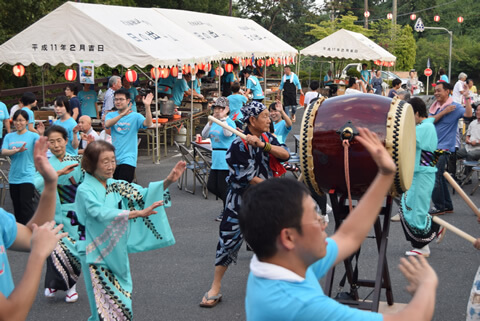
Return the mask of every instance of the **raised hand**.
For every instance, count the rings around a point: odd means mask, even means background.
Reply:
[[[15,151],[18,153],[23,152],[27,150],[26,146],[25,148],[26,144],[25,142],[20,148]]]
[[[40,136],[43,136],[45,131],[45,126],[43,122],[39,122],[36,126],[36,130],[37,130]]]
[[[184,161],[179,161],[171,171],[164,182],[164,187],[165,189],[172,183],[178,180],[186,169],[186,162]]]
[[[72,130],[74,134],[75,132],[75,134],[81,131],[80,126],[81,125],[76,125]]]
[[[406,288],[409,293],[414,294],[422,283],[428,282],[432,282],[436,287],[438,284],[438,278],[435,272],[432,267],[428,264],[427,260],[422,256],[418,256],[418,258],[411,256],[410,255],[409,259],[401,258],[399,268],[406,278],[410,284]]]
[[[378,138],[377,135],[366,128],[358,128],[360,135],[354,138],[361,143],[367,150],[370,154],[377,165],[381,174],[386,175],[391,175],[395,173],[396,167],[391,156],[383,145]]]
[[[42,176],[44,180],[45,184],[50,183],[56,184],[57,180],[57,173],[47,159],[46,155],[48,148],[48,138],[44,136],[38,139],[35,145],[34,152],[34,162],[37,170]]]
[[[50,221],[52,222],[47,222],[39,227],[35,224],[33,224],[33,228],[31,240],[31,252],[40,255],[41,259],[46,259],[51,253],[55,248],[59,240],[64,237],[68,235],[68,233],[59,233],[63,227],[63,223],[55,227],[55,221]]]
[[[142,98],[142,101],[145,106],[150,106],[153,99],[153,95],[154,94],[150,93],[148,94]]]

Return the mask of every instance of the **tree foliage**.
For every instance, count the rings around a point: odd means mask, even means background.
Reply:
[[[341,29],[344,29],[355,32],[360,33],[368,37],[372,35],[373,31],[368,29],[363,28],[363,26],[354,23],[358,20],[358,17],[354,16],[352,12],[348,12],[346,15],[342,15],[332,21],[323,21],[318,24],[307,23],[306,25],[311,28],[306,34],[314,36],[317,39],[322,39],[327,36]]]

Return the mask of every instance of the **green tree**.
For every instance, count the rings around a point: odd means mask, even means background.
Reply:
[[[314,36],[317,39],[322,39],[327,36],[341,29],[344,29],[363,34],[368,37],[372,35],[374,31],[367,29],[363,28],[363,26],[354,23],[359,19],[351,12],[346,15],[342,15],[332,21],[323,21],[318,24],[307,23],[306,25],[311,28],[306,34]]]

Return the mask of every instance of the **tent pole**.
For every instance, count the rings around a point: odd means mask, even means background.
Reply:
[[[156,115],[157,121],[155,125],[155,131],[157,150],[157,156],[155,160],[155,164],[159,164],[160,162],[160,141],[158,124],[158,77],[156,77],[155,80],[155,105]],[[167,137],[165,137],[165,145],[167,142]],[[159,66],[156,66],[156,71],[158,71]]]
[[[43,102],[43,106],[47,106],[45,104],[45,90],[44,73],[44,65],[42,65],[42,94]]]
[[[159,164],[160,158],[160,146],[159,141],[158,124],[158,88],[157,79],[154,80],[141,69],[137,66],[134,67],[141,73],[146,76],[146,78],[152,81],[155,81],[155,115],[156,121],[155,130],[155,134],[157,145],[157,157],[155,162],[153,163]],[[152,152],[154,155],[155,151],[155,148],[153,148]]]
[[[193,140],[193,126],[194,128],[193,119],[193,98],[194,100],[193,91],[194,91],[193,86],[193,77],[191,77],[191,106],[190,123],[190,145]]]
[[[265,63],[264,65],[264,94],[266,94],[267,88],[267,68]]]

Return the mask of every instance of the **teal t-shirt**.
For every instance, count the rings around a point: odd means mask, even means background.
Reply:
[[[27,107],[23,107],[22,110],[25,110],[28,114],[28,118],[29,116],[28,122],[29,124],[33,124],[34,129],[35,127],[35,120],[33,111]]]
[[[11,214],[7,212],[2,208],[0,208],[0,275],[0,291],[6,298],[10,295],[14,288],[14,284],[10,268],[7,254],[6,250],[13,244],[16,238],[17,234],[17,227],[15,217]]]
[[[326,256],[308,267],[304,281],[283,280],[279,276],[270,278],[257,276],[251,271],[248,278],[245,303],[247,321],[278,320],[276,321],[291,320],[337,321],[344,320],[368,321],[383,320],[383,316],[377,313],[355,309],[340,303],[325,295],[318,280],[325,275],[334,263],[338,255],[338,245],[331,239],[327,239],[328,243]]]
[[[264,99],[264,96],[263,91],[261,87],[260,81],[254,76],[249,76],[248,81],[247,79],[247,84],[246,88],[251,90],[253,95],[253,99]]]
[[[54,123],[54,125],[58,125],[66,129],[68,136],[68,142],[66,148],[66,152],[72,155],[78,155],[78,148],[73,148],[73,134],[74,136],[73,129],[76,125],[77,127],[77,122],[71,117],[65,121],[61,121],[61,119],[57,119]],[[77,139],[80,140],[80,136],[77,132]]]
[[[158,93],[168,94],[168,95],[172,94],[172,88],[173,88],[175,84],[176,78],[171,75],[169,77],[165,78],[161,78],[158,82]]]
[[[144,125],[145,117],[137,112],[132,112],[121,118],[116,124],[111,127],[112,144],[114,145],[117,165],[125,164],[136,167],[138,154],[138,130],[148,128]],[[106,120],[113,118],[119,115],[118,111],[107,113]]]
[[[135,86],[134,88],[133,86],[128,89],[128,90],[130,93],[130,98],[132,103],[131,110],[135,112],[137,112],[136,102],[135,99],[138,95],[138,91]]]
[[[233,120],[237,120],[239,121],[243,118],[243,114],[241,113],[241,109],[243,105],[247,103],[248,99],[243,95],[239,94],[234,94],[227,97],[229,101],[229,105],[230,111],[229,118]]]
[[[81,102],[81,114],[90,116],[91,118],[95,118],[97,117],[96,106],[97,98],[97,94],[94,90],[84,91],[83,90],[79,92],[77,96]]]
[[[231,145],[236,136],[237,135],[225,136],[223,132],[223,127],[213,122],[208,135],[211,140],[212,150],[212,162],[211,169],[220,170],[230,170],[226,161],[226,154],[228,149]],[[226,121],[228,126],[235,128],[236,126],[233,120],[227,117]]]
[[[183,79],[177,79],[173,88],[173,92],[171,100],[173,100],[176,106],[180,106],[184,96],[185,91],[189,90],[186,80],[182,78]]]
[[[193,89],[199,94],[201,94],[201,79],[198,79],[198,78],[193,81]],[[192,88],[192,82],[191,82],[189,83],[188,84],[189,88]]]
[[[287,127],[286,124],[285,120],[282,119],[282,120],[277,123],[274,123],[274,135],[275,133],[277,139],[281,144],[285,144],[285,142],[290,131],[291,131],[292,127]]]
[[[11,156],[11,165],[9,173],[9,182],[12,184],[33,183],[34,181],[35,169],[33,152],[36,141],[40,138],[38,134],[27,130],[24,134],[18,134],[17,132],[13,132],[6,135],[3,142],[2,149],[18,149],[22,147],[25,142],[25,151],[17,153]]]
[[[3,102],[0,102],[0,138],[4,137],[3,136],[3,122],[4,120],[9,118],[9,114],[8,110],[6,106]]]

